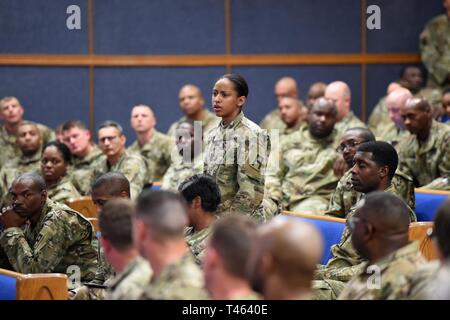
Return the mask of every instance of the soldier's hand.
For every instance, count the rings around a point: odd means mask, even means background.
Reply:
[[[340,155],[335,161],[333,165],[333,169],[335,176],[339,177],[339,178],[343,176],[347,169],[347,165],[342,155]]]
[[[10,228],[13,227],[19,227],[25,224],[28,218],[24,218],[18,215],[11,207],[6,207],[8,208],[3,208],[1,213],[0,214],[0,224],[3,225],[4,229]]]

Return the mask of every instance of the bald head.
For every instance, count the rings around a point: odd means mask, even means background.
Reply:
[[[345,82],[341,81],[336,81],[331,83],[326,87],[325,94],[325,98],[333,100],[336,104],[337,109],[338,113],[338,122],[348,114],[350,110],[351,96],[351,92],[349,86]]]
[[[397,82],[392,82],[388,85],[387,89],[387,93],[386,91],[387,95],[388,95],[393,91],[397,89],[404,88]]]
[[[296,98],[298,99],[298,94],[299,96],[298,90],[297,83],[295,79],[291,77],[284,77],[280,79],[279,79],[275,85],[275,95],[278,101],[278,103],[280,102],[281,98],[287,97]]]
[[[323,249],[323,243],[322,238],[318,231],[310,224],[301,220],[290,220],[281,217],[274,219],[266,225],[260,227],[255,238],[251,261],[250,260],[248,271],[252,278],[252,284],[257,290],[258,288],[263,292],[265,299],[280,299],[281,295],[271,290],[282,287],[288,290],[295,291],[301,288],[309,290],[316,265],[320,260]]]
[[[428,101],[422,97],[412,97],[407,99],[405,103],[402,107],[400,112],[406,128],[409,132],[417,136],[420,141],[424,141],[427,140],[430,133],[431,128],[433,119],[433,115],[432,108]]]
[[[27,183],[31,183],[31,186],[37,191],[42,191],[47,189],[45,181],[42,176],[36,173],[34,173],[28,172],[30,173],[25,173],[19,176],[14,180],[12,184]]]
[[[386,103],[388,110],[389,118],[394,122],[396,126],[403,129],[404,128],[404,124],[400,113],[401,109],[409,98],[413,96],[409,90],[401,87],[396,89],[389,93],[386,99]]]
[[[205,103],[200,88],[192,84],[186,84],[180,89],[179,94],[179,100],[181,111],[189,117],[187,118],[193,119],[197,117],[199,113],[203,110],[204,104]]]
[[[386,192],[376,191],[368,194],[359,204],[353,219],[358,219],[352,228],[352,243],[361,256],[373,262],[395,251],[404,246],[408,243],[408,234],[410,219],[409,209],[403,200],[394,194]]]

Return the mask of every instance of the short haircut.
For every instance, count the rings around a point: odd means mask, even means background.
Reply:
[[[257,223],[249,217],[241,215],[230,215],[217,221],[214,225],[210,240],[210,246],[216,250],[220,256],[226,270],[230,273],[241,278],[246,278],[246,266],[251,251],[252,241],[256,231]]]
[[[438,210],[436,215],[434,219],[434,229],[433,233],[436,237],[439,248],[444,258],[450,258],[450,197],[444,203]]]
[[[44,179],[40,174],[28,172],[18,176],[13,182],[12,184],[13,184],[24,181],[31,180],[35,186],[38,190],[39,191],[47,190],[46,184]]]
[[[155,190],[147,189],[140,194],[137,200],[137,207],[136,216],[142,219],[147,228],[150,228],[154,240],[161,242],[163,242],[169,239],[184,239],[184,230],[188,223],[187,208],[184,199],[179,195],[172,192],[161,190]]]
[[[215,212],[220,204],[221,198],[220,190],[215,180],[212,176],[205,174],[197,174],[182,182],[179,187],[179,192],[187,202],[187,203],[191,204],[194,198],[199,197],[201,198],[201,206],[204,211],[209,212]]]
[[[366,142],[358,146],[357,152],[368,152],[372,153],[372,158],[375,163],[379,166],[388,166],[389,172],[389,179],[392,180],[398,165],[398,156],[397,152],[394,147],[390,144],[386,142],[382,141],[374,141],[370,142]]]
[[[246,81],[241,75],[235,74],[226,74],[221,77],[218,79],[226,79],[233,83],[234,87],[238,94],[238,97],[243,96],[248,97],[249,90],[248,85]]]
[[[386,232],[388,233],[392,230],[397,230],[399,229],[408,230],[410,222],[410,216],[409,209],[405,202],[398,196],[392,193],[383,191],[375,191],[367,194],[361,202],[362,208],[365,214],[364,217],[369,217],[370,221],[379,221],[383,227],[380,231],[381,233]]]
[[[18,98],[14,96],[6,96],[1,99],[0,100],[0,107],[2,107],[4,103],[11,100],[16,99],[19,105],[21,105],[21,104]]]
[[[406,71],[411,68],[418,69],[420,72],[421,70],[418,66],[412,65],[405,65],[407,66],[403,66],[400,71],[400,78],[404,78]]]
[[[359,133],[358,134],[364,141],[365,142],[371,142],[376,141],[376,139],[373,133],[369,129],[362,127],[353,127],[355,128],[350,128],[345,131],[345,133],[347,133],[351,131],[355,131]]]
[[[71,162],[71,154],[69,148],[63,143],[56,141],[51,141],[47,143],[46,143],[42,150],[42,154],[44,152],[47,147],[55,147],[61,154],[63,158],[65,163],[68,164]]]
[[[106,120],[108,121],[104,121],[98,128],[98,130],[100,130],[104,128],[112,127],[116,128],[119,132],[119,135],[123,135],[123,129],[121,125],[117,122],[110,120]]]
[[[19,123],[18,128],[22,127],[23,126],[29,125],[34,127],[37,131],[37,132],[41,137],[42,135],[41,131],[40,131],[38,126],[37,123],[36,123],[28,120],[24,120]]]
[[[118,172],[109,172],[99,176],[92,185],[92,190],[99,189],[97,188],[104,187],[109,196],[118,197],[122,192],[126,192],[129,198],[130,194],[130,184],[127,178],[122,173]]]
[[[320,98],[316,99],[311,109],[311,111],[317,108],[321,108],[326,107],[331,108],[332,114],[335,118],[337,115],[337,109],[336,104],[333,100],[325,98],[326,97],[318,97]]]
[[[62,131],[70,130],[70,129],[74,128],[78,128],[83,130],[87,130],[87,128],[85,124],[80,120],[70,120],[64,123],[63,123],[62,127]]]
[[[116,198],[117,199],[112,199],[106,203],[102,211],[99,213],[98,220],[101,236],[108,240],[112,245],[115,248],[120,251],[124,251],[131,248],[133,246],[132,227],[132,217],[135,211],[135,207],[132,201],[128,199]]]

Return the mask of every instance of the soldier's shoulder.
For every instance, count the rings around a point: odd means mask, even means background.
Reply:
[[[157,143],[164,144],[168,142],[172,142],[172,137],[163,133],[160,132],[156,130],[154,132],[154,138]]]
[[[429,29],[433,29],[441,27],[446,25],[449,23],[448,18],[446,14],[442,14],[434,17],[430,20],[429,21],[426,26]]]
[[[248,132],[254,133],[257,134],[262,133],[263,131],[260,126],[246,117],[244,116],[242,119],[240,127]]]

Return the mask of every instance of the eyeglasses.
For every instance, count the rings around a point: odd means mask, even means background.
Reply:
[[[346,220],[346,225],[352,233],[355,228],[356,224],[357,223],[362,221],[362,219],[358,217],[352,216],[353,217],[348,217]]]
[[[364,142],[360,141],[353,140],[345,144],[344,143],[339,145],[336,149],[336,150],[338,153],[342,153],[346,148],[351,149],[353,149],[360,144]]]

